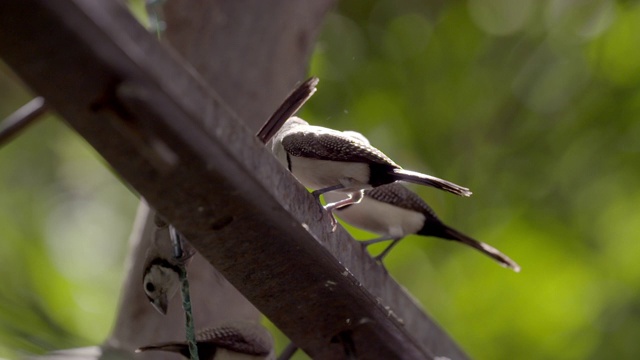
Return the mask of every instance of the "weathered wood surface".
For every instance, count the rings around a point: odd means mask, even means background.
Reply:
[[[86,139],[90,142],[124,179],[185,235],[205,258],[297,344],[314,358],[325,359],[339,358],[344,349],[336,339],[352,339],[359,357],[363,359],[418,359],[442,357],[461,360],[465,355],[396,282],[341,228],[332,234],[329,219],[312,197],[265,149],[216,93],[140,26],[119,2],[80,0],[60,2],[25,0],[0,3],[0,52],[6,62]],[[271,91],[262,84],[256,91]]]

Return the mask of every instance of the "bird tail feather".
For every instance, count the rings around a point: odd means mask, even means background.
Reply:
[[[497,261],[503,266],[511,269],[516,272],[520,272],[521,268],[519,265],[507,256],[495,248],[487,244],[471,238],[451,228],[447,227],[444,231],[446,238],[463,243],[481,252]]]
[[[401,169],[393,169],[392,174],[393,178],[400,181],[404,181],[424,185],[433,187],[461,196],[469,197],[472,193],[469,189],[439,178],[424,174],[412,171]]]

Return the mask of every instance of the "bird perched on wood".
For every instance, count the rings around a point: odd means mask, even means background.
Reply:
[[[508,257],[490,245],[478,241],[444,224],[426,202],[415,193],[399,183],[392,183],[364,191],[364,197],[360,203],[346,206],[335,210],[335,214],[346,222],[356,227],[382,235],[382,237],[363,242],[366,246],[388,240],[394,240],[376,259],[381,261],[396,244],[405,236],[413,234],[436,237],[459,242],[469,246],[496,260],[503,266],[519,272],[521,267]],[[329,193],[324,196],[329,201],[340,201],[344,194],[334,193]]]
[[[199,359],[204,360],[239,359],[274,359],[273,343],[273,339],[270,334],[265,328],[258,324],[242,321],[232,321],[214,327],[201,330],[196,335],[197,346]],[[189,359],[189,351],[186,342],[181,341],[179,342],[168,342],[140,347],[136,352],[152,351],[153,350],[179,353]]]
[[[147,297],[156,310],[163,314],[166,314],[169,302],[177,292],[180,286],[179,275],[180,270],[179,266],[185,266],[196,251],[186,241],[182,240],[182,253],[176,258],[175,249],[172,243],[170,232],[175,230],[156,215],[155,222],[157,227],[155,231],[153,242],[153,246],[148,249],[143,270],[143,288]]]
[[[521,267],[508,257],[489,245],[473,239],[444,224],[427,203],[414,192],[399,183],[392,183],[364,191],[364,197],[360,203],[341,207],[333,211],[344,221],[356,227],[382,235],[382,237],[362,242],[366,246],[388,240],[393,240],[391,244],[377,256],[376,260],[381,261],[402,238],[412,234],[437,237],[448,240],[457,241],[472,247],[498,261],[502,265],[519,273]],[[339,202],[346,196],[337,192],[325,194],[325,200],[333,202]],[[368,139],[360,133],[353,131],[345,131],[344,134],[365,143],[369,143]]]
[[[290,117],[273,137],[271,141],[272,150],[281,163],[286,166],[303,185],[311,189],[316,197],[331,191],[338,191],[347,194],[346,198],[334,203],[329,203],[324,208],[330,211],[361,200],[363,190],[398,181],[405,181],[433,187],[463,196],[470,196],[471,192],[466,188],[432,176],[403,169],[379,150],[355,137],[340,131],[312,125],[297,117]]]

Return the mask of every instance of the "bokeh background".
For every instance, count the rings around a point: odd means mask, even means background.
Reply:
[[[472,188],[474,195],[466,199],[423,188],[416,189],[447,224],[499,248],[523,266],[520,275],[500,267],[487,258],[460,245],[430,238],[408,237],[386,259],[388,271],[415,296],[427,311],[475,359],[636,359],[640,357],[640,139],[640,3],[636,1],[590,0],[471,0],[467,1],[343,0],[327,19],[309,70],[322,80],[317,93],[304,109],[303,116],[316,125],[360,131],[405,168],[426,172]],[[22,354],[100,343],[109,332],[114,317],[129,235],[137,199],[104,164],[100,157],[59,119],[50,114],[0,151],[0,357],[14,358]],[[0,63],[0,118],[9,114],[33,97],[4,64]],[[372,235],[351,229],[355,238],[366,239]],[[277,336],[279,348],[286,343],[285,337]]]

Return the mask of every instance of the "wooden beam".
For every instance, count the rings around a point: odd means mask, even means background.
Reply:
[[[325,15],[337,0],[292,1],[288,0],[182,0],[163,2],[161,8],[166,24],[166,31],[161,35],[174,49],[196,69],[203,80],[212,86],[250,129],[257,130],[299,80],[306,78],[309,61]]]
[[[328,216],[311,196],[277,161],[239,120],[229,112],[218,96],[140,26],[120,2],[92,0],[51,1],[47,0],[0,1],[0,51],[5,61],[108,161],[115,171],[184,234],[198,251],[286,334],[314,359],[339,359],[344,352],[342,342],[353,342],[359,359],[433,359],[437,357],[464,359],[465,355],[445,333],[426,315],[409,295],[341,228],[332,234]]]

